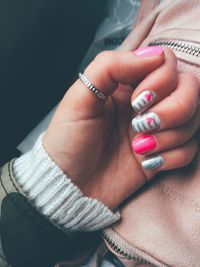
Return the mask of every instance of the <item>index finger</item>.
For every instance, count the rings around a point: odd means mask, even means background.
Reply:
[[[104,94],[109,97],[116,89],[119,83],[123,84],[128,85],[132,84],[141,79],[146,75],[152,71],[160,66],[164,62],[165,58],[163,49],[159,47],[147,47],[145,48],[140,48],[134,52],[114,51],[105,51],[99,54],[91,63],[86,69],[84,73],[85,75],[92,84]],[[74,107],[74,105],[78,105],[80,109],[90,111],[98,110],[103,108],[104,102],[97,98],[97,96],[91,91],[78,79],[71,87],[68,91],[64,98],[64,102],[65,100],[69,106]]]

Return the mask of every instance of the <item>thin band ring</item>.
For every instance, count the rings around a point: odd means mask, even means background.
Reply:
[[[107,96],[102,92],[95,87],[88,79],[84,74],[80,73],[79,72],[78,76],[81,81],[85,84],[87,88],[93,92],[98,98],[104,101],[106,101],[108,98],[108,96]]]

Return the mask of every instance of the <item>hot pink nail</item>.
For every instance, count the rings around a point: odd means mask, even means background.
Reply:
[[[132,141],[132,148],[135,152],[139,154],[143,154],[153,150],[157,145],[156,141],[154,137],[150,135],[143,135],[137,138]]]
[[[133,52],[138,56],[143,57],[145,57],[158,56],[163,54],[164,52],[162,47],[156,46],[152,46],[148,47],[143,47],[139,48]]]

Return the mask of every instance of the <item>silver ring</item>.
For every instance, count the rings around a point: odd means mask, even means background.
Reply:
[[[98,98],[104,101],[106,101],[108,98],[108,96],[107,96],[102,92],[95,87],[87,78],[84,74],[80,73],[79,72],[78,76],[81,81],[85,84],[87,88],[91,90]]]

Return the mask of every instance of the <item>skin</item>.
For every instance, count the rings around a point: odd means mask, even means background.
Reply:
[[[81,190],[85,195],[98,199],[110,208],[115,209],[119,204],[151,178],[159,171],[182,167],[190,163],[197,151],[197,144],[194,135],[199,126],[199,111],[198,107],[199,93],[199,84],[196,78],[189,74],[178,74],[176,64],[176,58],[170,50],[166,49],[162,55],[146,57],[141,57],[132,52],[113,51],[100,53],[87,68],[84,73],[92,83],[110,98],[105,102],[99,100],[79,79],[70,87],[58,107],[43,139],[43,144],[47,152],[63,171]],[[131,147],[132,140],[142,134],[134,133],[131,124],[132,117],[136,116],[131,106],[131,101],[147,88],[157,93],[157,102],[149,110],[154,112],[160,117],[161,125],[157,131],[151,134],[155,137],[157,144],[155,150],[147,153],[151,155],[158,152],[163,156],[165,163],[161,168],[153,171],[144,171],[140,162],[147,156],[136,154]]]

